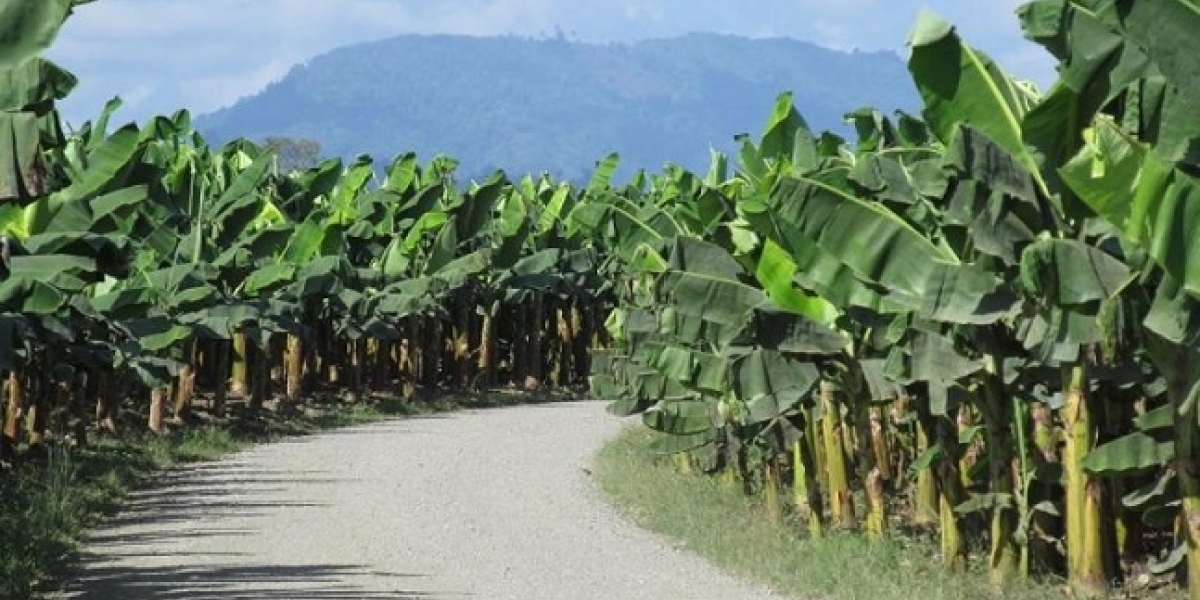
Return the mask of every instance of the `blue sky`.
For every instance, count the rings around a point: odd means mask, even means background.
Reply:
[[[121,120],[137,119],[186,107],[199,114],[225,106],[284,76],[291,66],[340,46],[398,35],[442,33],[544,37],[561,33],[577,40],[603,42],[674,36],[694,31],[707,31],[757,37],[793,37],[840,49],[889,50],[905,56],[904,37],[922,6],[932,9],[956,24],[965,38],[992,55],[1015,75],[1046,85],[1053,79],[1053,64],[1040,48],[1022,39],[1014,12],[1022,0],[613,0],[103,0],[82,6],[69,20],[49,56],[83,80],[63,109],[68,120],[76,124],[95,115],[106,99],[118,94],[126,100]]]

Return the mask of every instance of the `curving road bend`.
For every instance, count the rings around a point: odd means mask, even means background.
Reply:
[[[708,563],[627,522],[605,503],[588,479],[587,464],[603,442],[619,432],[626,423],[606,414],[601,403],[584,402],[474,411],[390,421],[257,447],[224,461],[191,466],[171,473],[160,484],[134,495],[126,509],[95,532],[63,597],[80,600],[344,600],[481,598],[490,600],[753,599],[773,597],[768,590],[735,580]]]

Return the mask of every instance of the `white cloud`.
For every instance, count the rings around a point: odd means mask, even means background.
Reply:
[[[813,21],[812,26],[815,36],[811,41],[830,48],[846,51],[854,49],[856,45],[850,31],[843,24],[825,19],[818,19]]]
[[[182,81],[178,85],[179,90],[184,97],[202,98],[206,111],[226,107],[245,97],[252,95],[272,83],[279,81],[294,66],[291,61],[277,59],[246,72],[233,73],[225,75],[198,77]]]
[[[632,21],[646,20],[653,21],[661,21],[665,16],[665,11],[661,5],[651,2],[628,1],[624,3],[623,10],[625,19]]]
[[[124,104],[127,108],[136,109],[148,99],[152,97],[158,89],[154,86],[149,84],[140,84],[135,86],[122,96]]]

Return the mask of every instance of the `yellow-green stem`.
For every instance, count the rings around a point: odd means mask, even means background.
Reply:
[[[967,497],[966,491],[962,484],[962,477],[958,470],[961,464],[957,430],[950,418],[940,417],[936,423],[935,432],[939,443],[945,451],[945,455],[936,467],[938,480],[941,545],[943,564],[950,572],[965,572],[967,565],[967,549],[962,531],[962,520],[955,510]]]
[[[782,501],[780,496],[781,492],[781,483],[777,467],[772,460],[768,460],[763,467],[763,481],[764,503],[768,518],[772,523],[779,524],[783,521]]]
[[[1011,497],[1017,492],[1013,475],[1013,445],[1010,432],[1011,407],[999,375],[1000,358],[994,355],[987,355],[985,359],[985,371],[982,381],[986,415],[984,424],[987,432],[987,452],[991,493]],[[991,546],[989,552],[989,573],[992,584],[999,588],[1007,587],[1019,572],[1021,552],[1015,537],[1017,526],[1017,514],[1011,502],[1008,506],[998,504],[992,509],[991,530]]]
[[[231,370],[232,376],[231,391],[232,395],[242,397],[248,393],[249,389],[247,380],[249,371],[248,343],[245,334],[241,332],[233,333],[231,361]]]
[[[285,394],[288,401],[293,402],[299,402],[303,393],[303,385],[305,345],[302,337],[293,334],[287,336],[285,380]]]
[[[9,460],[13,457],[20,442],[20,429],[22,417],[25,409],[25,399],[24,386],[18,370],[14,368],[10,373],[7,382],[7,399],[5,417],[3,428],[3,452],[6,456],[0,456],[0,460]]]
[[[691,459],[691,458],[687,452],[678,452],[673,455],[678,472],[685,475],[694,475],[694,470]]]
[[[849,474],[844,445],[840,403],[837,397],[838,392],[833,384],[823,380],[820,385],[820,396],[823,411],[822,424],[830,505],[830,515],[833,526],[840,529],[854,528],[856,522],[853,499],[849,486]]]
[[[815,489],[817,485],[815,479],[811,476],[805,460],[804,448],[805,442],[798,440],[793,443],[793,503],[798,514],[808,522],[810,534],[813,538],[823,538],[823,526],[821,518],[821,504],[819,490]]]
[[[478,368],[483,378],[483,385],[488,386],[494,385],[496,381],[495,375],[497,346],[494,317],[489,307],[482,318],[479,349]]]
[[[877,467],[871,470],[865,479],[864,485],[866,494],[867,506],[866,527],[868,538],[874,541],[881,541],[887,537],[886,499],[884,495],[882,474]]]
[[[169,394],[170,387],[156,386],[150,390],[150,401],[148,421],[148,427],[150,431],[156,434],[160,434],[164,433],[163,423],[164,413],[164,405]]]
[[[175,392],[175,399],[173,411],[174,418],[181,422],[186,420],[191,413],[194,394],[195,376],[195,369],[191,363],[187,363],[182,366],[177,377],[177,382]]]
[[[1187,547],[1187,564],[1189,596],[1190,600],[1200,600],[1200,528],[1200,433],[1197,429],[1198,410],[1196,402],[1188,402],[1188,397],[1194,388],[1200,385],[1200,379],[1197,375],[1197,360],[1191,359],[1176,368],[1182,373],[1168,379],[1168,393],[1175,417],[1174,428],[1176,447],[1176,462],[1182,502],[1181,513],[1182,534]]]
[[[1098,596],[1106,593],[1108,577],[1105,572],[1103,533],[1104,523],[1102,489],[1102,480],[1086,473],[1081,466],[1095,440],[1096,428],[1086,394],[1087,374],[1086,365],[1082,363],[1063,366],[1064,398],[1062,418],[1066,431],[1066,444],[1064,450],[1064,462],[1067,562],[1068,585],[1078,596]]]
[[[914,524],[918,526],[928,526],[936,524],[939,519],[939,502],[937,482],[933,468],[918,470],[914,498]],[[930,447],[928,435],[923,426],[918,425],[916,432],[918,454],[924,453]]]

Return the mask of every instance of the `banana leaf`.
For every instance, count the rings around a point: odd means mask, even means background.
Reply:
[[[74,5],[79,2],[72,0],[13,0],[0,5],[0,69],[12,69],[48,48],[54,41],[59,31]]]

